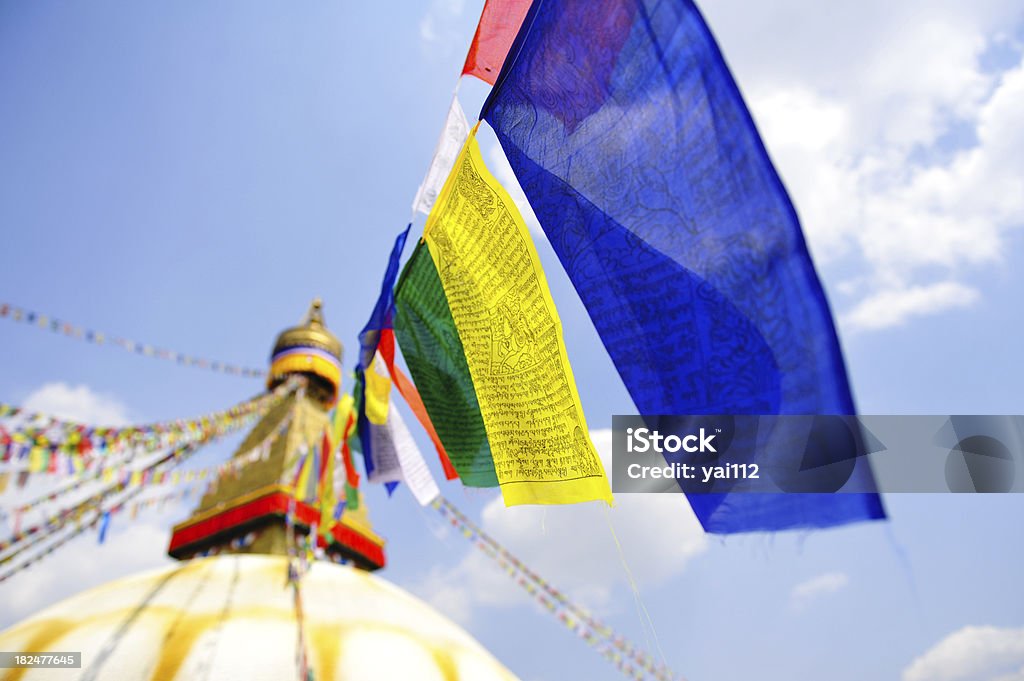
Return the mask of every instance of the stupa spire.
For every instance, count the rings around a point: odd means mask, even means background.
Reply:
[[[321,516],[314,484],[297,490],[300,464],[321,452],[323,434],[329,425],[328,410],[337,400],[341,387],[342,344],[325,326],[321,299],[314,299],[302,323],[280,332],[271,351],[268,389],[275,389],[291,380],[298,380],[304,387],[286,398],[254,427],[233,455],[246,460],[236,476],[228,475],[216,480],[204,495],[191,518],[174,527],[168,553],[178,559],[225,552],[275,554],[285,555],[289,550],[285,519],[291,508],[297,536],[304,537]],[[384,566],[383,541],[372,529],[364,500],[357,509],[348,508],[326,538],[321,536],[318,543],[334,560],[350,562],[369,571]]]

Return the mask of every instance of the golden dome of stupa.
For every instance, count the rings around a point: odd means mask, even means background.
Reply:
[[[291,585],[286,581],[287,557],[258,555],[219,555],[120,579],[71,597],[0,633],[0,651],[82,651],[82,669],[6,669],[2,679],[94,679],[98,681],[169,681],[203,679],[222,681],[296,680],[299,624]],[[302,627],[309,664],[317,681],[458,681],[513,681],[516,677],[461,628],[409,593],[365,571],[325,562],[314,562],[301,581]]]
[[[291,374],[302,374],[308,377],[313,385],[320,388],[325,402],[331,405],[337,398],[341,383],[341,366],[343,347],[338,338],[327,329],[324,323],[321,300],[317,298],[312,302],[303,324],[284,330],[278,335],[271,354],[271,363],[267,384],[268,388],[272,389],[285,382]]]

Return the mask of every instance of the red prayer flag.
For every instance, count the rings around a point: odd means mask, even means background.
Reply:
[[[486,0],[481,16],[462,71],[463,75],[472,75],[494,86],[505,59],[531,4],[531,0]]]
[[[320,478],[317,482],[318,487],[322,487],[326,478],[326,474],[328,466],[328,460],[333,454],[333,450],[328,431],[326,428],[323,433],[320,453],[321,457],[321,461],[319,474]],[[328,481],[328,484],[333,484],[333,481]]]
[[[354,464],[348,442],[350,436],[353,430],[355,423],[354,415],[350,414],[345,426],[341,444],[342,459],[346,475],[346,481],[349,486],[353,488],[358,488],[359,482],[359,476]]]

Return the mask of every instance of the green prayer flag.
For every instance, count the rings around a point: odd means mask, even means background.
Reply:
[[[498,482],[483,420],[464,351],[435,265],[424,243],[420,241],[403,271],[396,288],[396,315],[394,321],[394,332],[408,367],[439,438],[464,485],[472,487],[496,487]]]

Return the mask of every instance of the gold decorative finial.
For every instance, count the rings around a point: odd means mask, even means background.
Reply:
[[[320,297],[315,297],[312,302],[305,320],[305,324],[311,326],[315,325],[323,327],[324,323],[322,311],[322,301]]]

